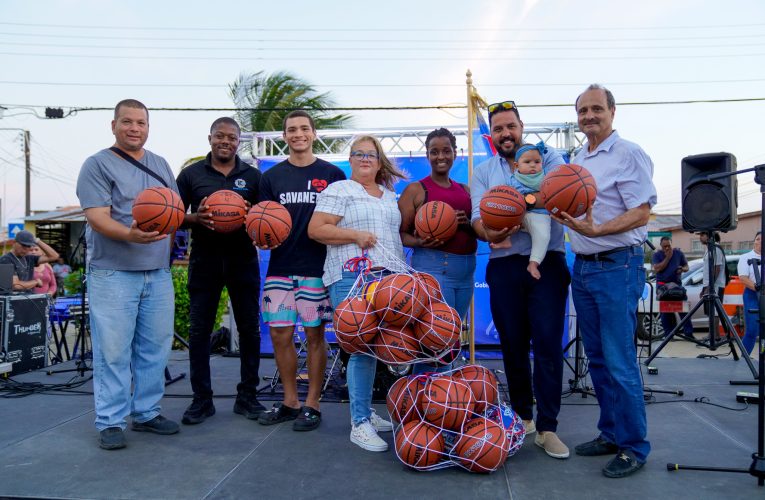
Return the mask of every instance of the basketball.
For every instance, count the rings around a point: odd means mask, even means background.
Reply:
[[[520,225],[526,212],[526,204],[522,195],[515,189],[506,185],[501,185],[488,190],[482,197],[479,205],[480,213],[480,217],[486,227],[495,230],[514,227]]]
[[[372,304],[374,304],[374,294],[376,289],[380,282],[380,280],[369,281],[364,283],[361,293],[361,296],[366,300]]]
[[[431,201],[421,206],[417,212],[415,218],[415,228],[419,236],[423,238],[429,237],[435,239],[446,241],[453,237],[457,230],[458,224],[455,210],[449,205],[441,201]]]
[[[498,405],[498,383],[496,377],[492,371],[480,365],[467,365],[454,372],[452,375],[455,378],[464,380],[469,386],[474,398],[474,411],[479,414],[483,413],[486,409],[487,404]]]
[[[414,377],[402,377],[395,381],[390,388],[386,398],[386,404],[390,417],[395,421],[403,424],[413,420],[421,420],[422,418],[419,412],[418,403],[420,392],[424,386],[423,377],[416,376]]]
[[[219,190],[208,196],[205,204],[209,207],[209,211],[212,215],[211,219],[214,223],[213,228],[216,232],[227,233],[232,232],[240,228],[244,223],[247,211],[244,199],[238,194],[233,191],[227,190]]]
[[[447,304],[443,302],[433,302],[429,310],[424,311],[419,321],[414,324],[414,332],[422,346],[433,351],[438,352],[451,346],[458,341],[461,331],[461,321],[457,312]]]
[[[505,430],[502,426],[491,420],[481,417],[477,417],[470,420],[465,424],[462,435],[453,447],[451,454],[461,466],[472,472],[480,472],[487,473],[498,469],[504,462],[508,455],[509,447]]]
[[[541,199],[546,209],[553,215],[563,211],[574,217],[578,217],[584,214],[591,207],[595,200],[597,192],[595,181],[591,174],[583,167],[573,164],[565,164],[558,167],[544,177],[540,189]]]
[[[245,221],[247,233],[254,242],[259,246],[273,247],[282,243],[286,240],[290,233],[292,226],[292,219],[287,209],[279,203],[272,201],[264,201],[257,204],[251,208],[246,217]]]
[[[132,215],[137,224],[138,228],[145,232],[157,231],[161,234],[170,234],[179,229],[184,219],[185,207],[179,195],[174,191],[166,187],[150,187],[141,192],[135,199],[132,210]]]
[[[443,300],[443,296],[441,290],[439,282],[430,274],[423,272],[416,272],[412,274],[418,279],[422,288],[430,299],[439,301]]]
[[[400,326],[405,325],[421,314],[426,299],[423,289],[415,278],[406,274],[391,274],[381,279],[374,292],[374,302],[375,310],[379,311],[381,320],[391,325]]]
[[[472,416],[473,401],[472,393],[466,383],[448,376],[430,378],[425,385],[420,400],[421,412],[425,420],[443,429],[459,431],[467,420]]]
[[[359,341],[363,344],[369,343],[377,333],[377,328],[379,321],[377,314],[371,310],[371,305],[366,300],[357,297],[355,298],[345,299],[338,304],[334,312],[334,326],[336,337],[338,333],[348,336],[354,336],[359,337]]]
[[[444,452],[445,442],[441,430],[425,422],[413,421],[405,424],[396,432],[395,447],[397,455],[402,462],[414,468],[426,468],[435,464],[445,458]]]
[[[378,358],[385,363],[390,364],[399,364],[408,362],[413,360],[419,355],[419,345],[415,337],[411,327],[406,326],[402,327],[398,327],[391,325],[384,325],[379,328],[379,334],[374,340],[374,351]]]

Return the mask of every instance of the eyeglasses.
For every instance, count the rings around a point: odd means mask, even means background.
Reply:
[[[366,153],[359,151],[358,151],[350,153],[350,157],[358,161],[360,161],[365,159],[374,160],[378,160],[380,156],[376,153]]]
[[[490,104],[488,107],[489,116],[497,112],[505,110],[518,109],[514,101],[504,101],[498,103]]]

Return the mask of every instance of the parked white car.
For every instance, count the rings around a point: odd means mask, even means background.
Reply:
[[[651,284],[646,286],[653,289],[654,300],[653,305],[653,325],[651,325],[650,302],[650,297],[639,301],[638,314],[638,335],[644,340],[648,338],[647,331],[653,331],[652,338],[660,338],[665,334],[659,318],[659,304],[655,297],[655,276],[648,279]],[[703,271],[702,267],[703,259],[689,260],[689,270],[682,275],[681,280],[682,285],[686,290],[688,301],[688,312],[699,302],[702,287]],[[692,322],[694,329],[708,329],[708,318],[700,307],[692,317]],[[737,267],[740,255],[726,255],[726,263],[730,277],[738,274]]]

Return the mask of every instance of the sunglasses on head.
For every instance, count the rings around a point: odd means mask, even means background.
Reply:
[[[517,109],[516,104],[512,101],[505,101],[496,103],[488,105],[488,111],[490,116],[495,113],[506,110]]]

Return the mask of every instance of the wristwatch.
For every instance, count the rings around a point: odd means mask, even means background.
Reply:
[[[535,208],[535,206],[537,202],[537,198],[533,193],[529,193],[524,196],[524,198],[526,205],[526,209],[527,211]]]

